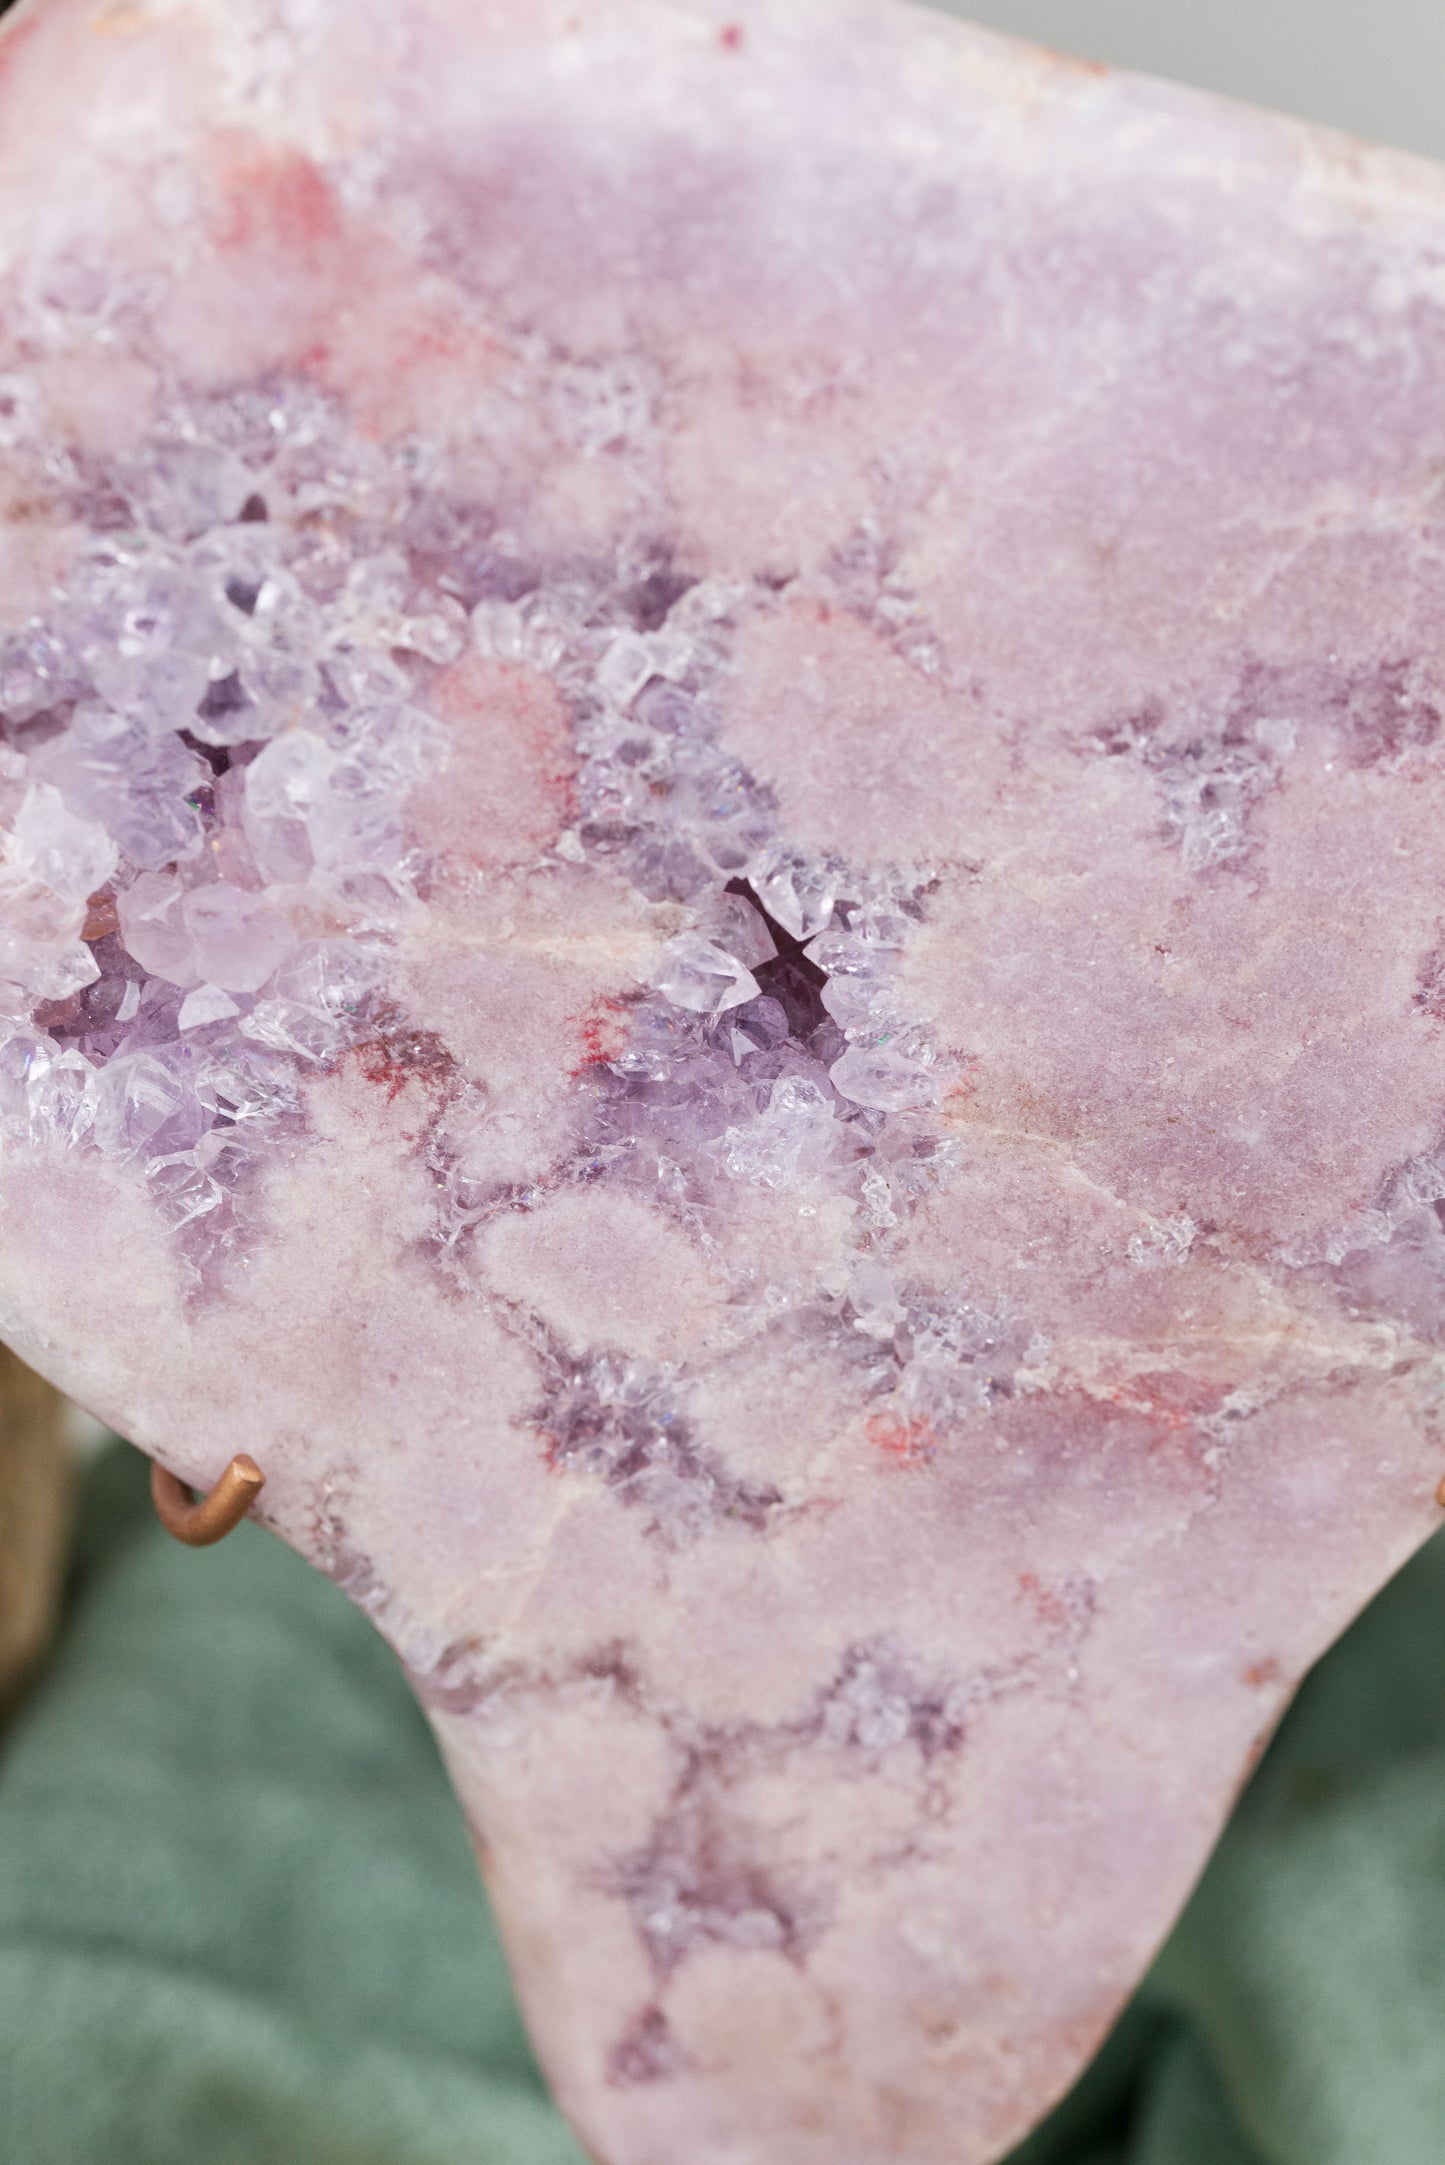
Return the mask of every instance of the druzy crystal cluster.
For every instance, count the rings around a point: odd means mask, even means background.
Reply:
[[[934,1052],[891,995],[892,969],[930,873],[915,866],[860,874],[781,835],[773,796],[716,744],[709,693],[739,616],[777,604],[767,592],[650,569],[629,591],[614,575],[546,582],[473,519],[470,533],[417,441],[378,450],[306,385],[282,384],[168,412],[126,465],[99,471],[39,429],[35,385],[10,377],[10,457],[32,487],[64,490],[93,530],[50,600],[0,651],[7,802],[4,1111],[17,1137],[58,1140],[136,1164],[196,1259],[233,1240],[245,1167],[299,1113],[298,1076],[406,1028],[384,985],[386,949],[427,895],[427,850],[408,841],[401,814],[413,782],[446,769],[449,741],[430,704],[431,683],[469,649],[539,673],[558,688],[576,731],[576,817],[554,843],[559,858],[612,865],[645,899],[688,906],[647,990],[630,1003],[628,1043],[588,1081],[586,1126],[602,1172],[654,1183],[658,1108],[678,1163],[776,1186],[807,1180],[864,1197],[873,1223],[894,1223],[893,1198],[942,1166],[935,1122],[911,1121],[903,1145],[884,1141],[887,1114],[929,1108],[940,1095]],[[451,1105],[438,1146],[444,1240],[453,1243],[492,1198],[466,1175],[466,1105]],[[831,1275],[865,1333],[888,1341],[905,1314],[885,1269],[865,1256]],[[605,384],[581,411],[582,441],[608,442]]]
[[[1445,769],[1440,473],[1445,470],[1445,186],[1433,171],[1008,45],[876,0],[29,0],[0,45],[0,1333],[69,1392],[194,1483],[245,1450],[266,1473],[259,1514],[361,1603],[406,1663],[465,1802],[539,2052],[588,2149],[617,2165],[988,2165],[1066,2085],[1151,1957],[1295,1679],[1438,1517],[1445,1399]]]

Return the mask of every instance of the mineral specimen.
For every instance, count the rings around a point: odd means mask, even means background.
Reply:
[[[407,1663],[468,1807],[539,2048],[585,2142],[612,2165],[984,2165],[1041,2113],[1095,2043],[1183,1898],[1254,1750],[1304,1667],[1436,1519],[1445,1296],[1445,514],[1445,183],[1430,169],[862,0],[38,0],[0,43],[4,647],[0,647],[0,1323],[19,1352],[182,1474],[204,1483],[239,1449],[267,1471],[262,1514],[368,1610]]]

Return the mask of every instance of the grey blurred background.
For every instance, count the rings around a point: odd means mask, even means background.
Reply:
[[[1445,0],[967,0],[935,0],[945,11],[1076,54],[1180,80],[1334,125],[1368,138],[1445,159]]]

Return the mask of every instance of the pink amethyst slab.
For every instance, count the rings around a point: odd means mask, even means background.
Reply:
[[[859,0],[41,0],[0,42],[0,713],[0,1324],[25,1357],[176,1470],[204,1483],[242,1448],[268,1473],[261,1515],[367,1609],[407,1662],[470,1814],[538,2047],[584,2142],[609,2165],[985,2165],[1045,2109],[1091,2050],[1185,1897],[1243,1774],[1301,1672],[1437,1520],[1445,1287],[1445,179],[1432,168]]]

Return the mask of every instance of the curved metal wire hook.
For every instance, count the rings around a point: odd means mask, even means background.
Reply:
[[[246,1453],[235,1456],[210,1491],[195,1501],[189,1488],[159,1463],[152,1463],[151,1490],[156,1512],[164,1529],[179,1541],[194,1548],[214,1544],[233,1531],[248,1512],[265,1483],[265,1476]]]

